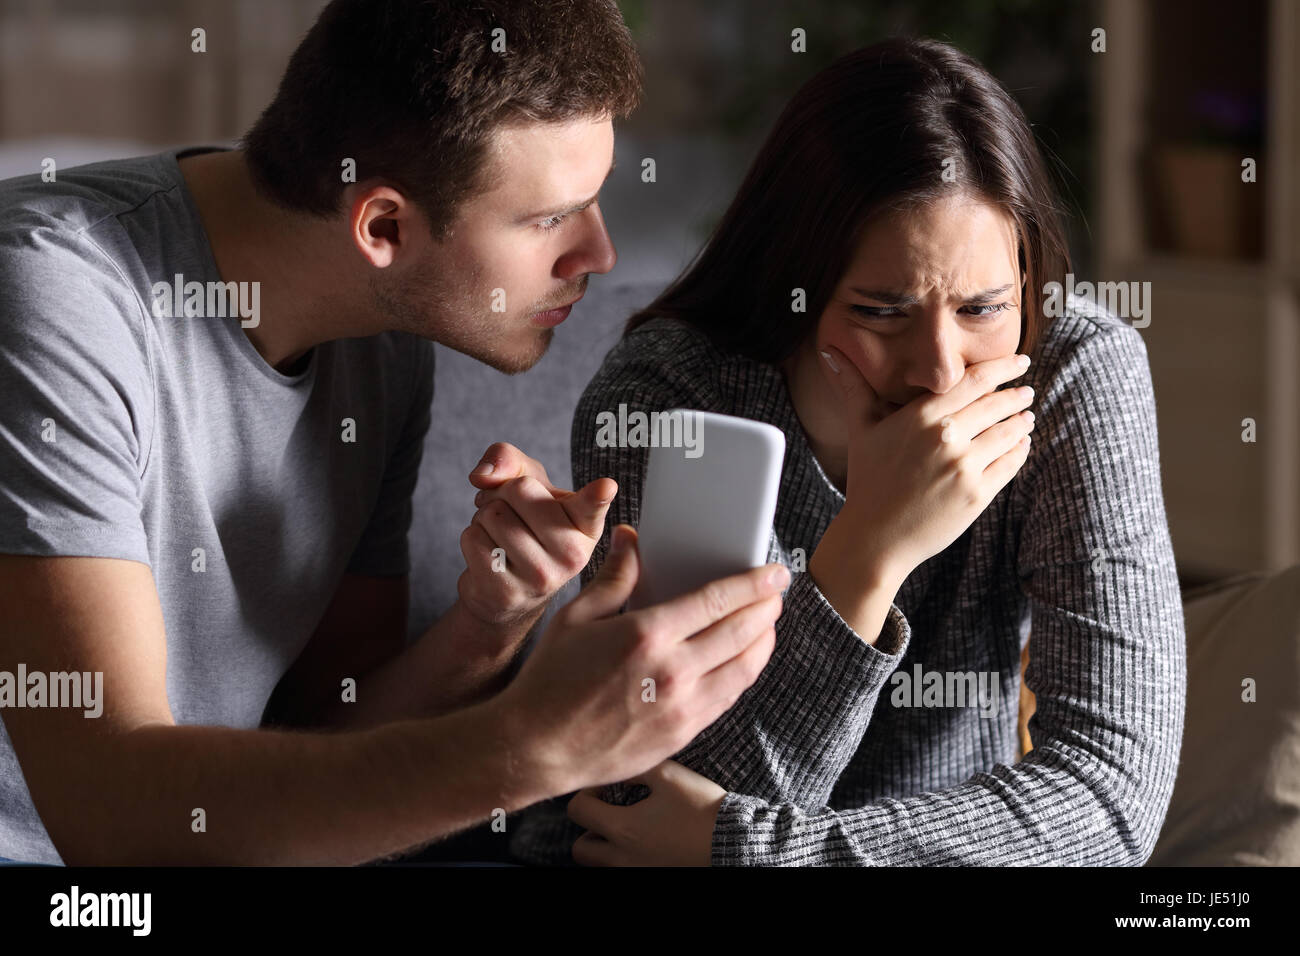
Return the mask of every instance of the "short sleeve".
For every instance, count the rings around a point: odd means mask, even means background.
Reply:
[[[401,576],[410,572],[408,533],[412,522],[412,501],[419,474],[424,442],[431,423],[431,408],[433,399],[435,362],[433,343],[417,338],[417,357],[413,362],[410,394],[411,399],[396,447],[386,466],[377,503],[361,540],[353,553],[347,569],[350,573],[372,576]]]
[[[0,460],[0,552],[26,555],[116,557],[150,563],[142,513],[141,477],[147,462],[153,418],[153,386],[142,302],[111,259],[81,232],[33,223],[30,228],[10,226],[0,233]]]

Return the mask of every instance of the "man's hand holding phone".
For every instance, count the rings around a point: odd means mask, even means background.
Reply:
[[[775,624],[782,611],[782,593],[790,578],[783,565],[770,564],[715,581],[664,603],[620,614],[641,573],[636,531],[623,524],[613,530],[609,555],[591,584],[557,614],[516,677],[496,701],[522,741],[520,760],[541,761],[525,771],[550,782],[550,792],[561,793],[620,781],[651,769],[678,751],[725,712],[758,677],[775,648]],[[647,679],[655,681],[653,700],[646,697]]]
[[[641,575],[636,530],[622,524],[612,533],[610,553],[598,574],[575,599],[559,611],[510,685],[485,705],[493,709],[515,743],[520,777],[548,781],[547,792],[560,793],[616,782],[646,771],[677,752],[726,711],[758,677],[775,647],[775,627],[790,574],[781,564],[769,564],[715,581],[668,601],[620,615]],[[618,485],[610,478],[597,479],[576,493],[555,488],[541,465],[509,444],[497,443],[484,454],[491,470],[476,469],[469,479],[481,490],[475,500],[480,509],[461,539],[468,567],[460,582],[461,601],[511,633],[511,615],[540,607],[586,564],[603,531],[605,517]],[[509,573],[490,570],[492,549],[505,548]],[[654,680],[654,702],[645,700],[646,679]]]

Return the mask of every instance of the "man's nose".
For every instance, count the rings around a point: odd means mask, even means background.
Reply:
[[[617,260],[617,254],[597,204],[593,204],[581,213],[583,227],[574,248],[563,255],[557,265],[557,272],[561,278],[569,278],[588,273],[606,274],[612,270]]]

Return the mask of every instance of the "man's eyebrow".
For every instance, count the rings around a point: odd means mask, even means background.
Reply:
[[[854,287],[849,290],[862,297],[881,302],[889,306],[901,307],[915,305],[919,301],[916,297],[909,294],[888,290],[873,290]],[[1012,283],[961,297],[961,301],[977,304],[986,302],[1002,296],[1013,288]]]
[[[587,199],[574,201],[559,208],[539,211],[525,215],[518,221],[523,222],[570,214],[581,210],[596,200],[600,190],[598,189],[597,194]],[[600,188],[603,188],[615,169],[617,161],[613,159]]]

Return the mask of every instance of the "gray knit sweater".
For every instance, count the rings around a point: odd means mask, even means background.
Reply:
[[[899,591],[877,644],[867,645],[830,606],[806,572],[792,574],[770,664],[734,706],[674,758],[729,791],[716,819],[711,852],[713,865],[1142,865],[1153,850],[1172,793],[1183,731],[1186,681],[1184,621],[1161,488],[1155,406],[1145,347],[1139,332],[1088,302],[1072,298],[1066,313],[1047,328],[1020,383],[1034,386],[1036,423],[1030,455],[1020,471],[955,543],[914,570]],[[605,558],[609,531],[619,521],[637,525],[647,448],[597,448],[596,422],[599,411],[699,408],[769,422],[785,431],[787,449],[772,542],[772,558],[797,565],[796,548],[808,557],[845,499],[816,462],[780,372],[776,367],[720,352],[697,330],[676,320],[656,319],[621,339],[583,394],[571,427],[574,488],[605,475],[620,483],[604,534],[582,579],[585,585]],[[512,822],[512,852],[526,863],[571,863],[571,843],[582,832],[564,816],[565,797],[533,806]],[[1026,681],[1038,704],[1028,726],[1035,747],[1017,762],[1019,657],[1025,639],[1030,643]]]

